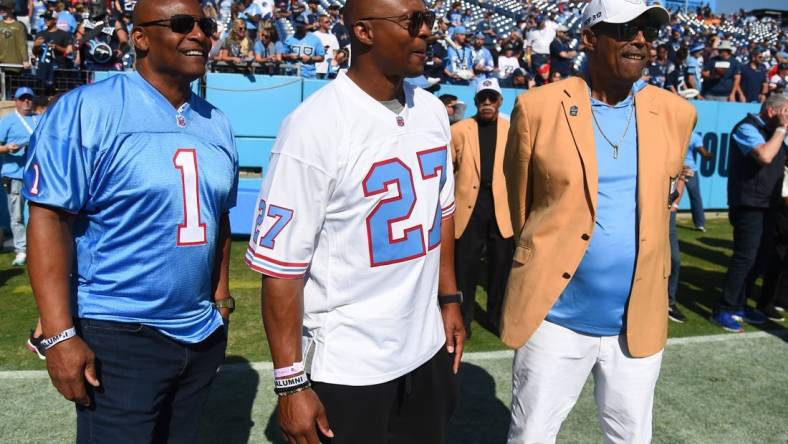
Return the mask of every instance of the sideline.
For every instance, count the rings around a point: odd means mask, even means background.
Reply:
[[[672,347],[690,344],[697,344],[747,340],[779,337],[780,338],[788,338],[788,329],[779,329],[777,330],[741,333],[741,334],[726,333],[714,335],[674,338],[668,340],[667,346]],[[469,352],[463,356],[463,362],[479,362],[512,358],[514,353],[512,349],[486,352]],[[0,371],[0,380],[41,379],[48,379],[48,372],[41,370],[32,371]],[[259,372],[274,370],[271,362],[264,361],[247,364],[228,364],[221,368],[221,373],[230,373],[252,369]]]

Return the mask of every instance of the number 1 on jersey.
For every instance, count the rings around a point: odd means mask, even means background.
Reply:
[[[184,219],[183,224],[178,225],[177,242],[178,246],[199,245],[207,243],[206,225],[201,223],[200,214],[199,181],[197,166],[196,151],[193,149],[179,149],[173,158],[173,162],[176,168],[180,170],[183,194]]]

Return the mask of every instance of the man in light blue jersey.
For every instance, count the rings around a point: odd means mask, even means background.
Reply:
[[[229,122],[222,113],[190,91],[190,83],[204,74],[216,22],[203,16],[199,3],[186,0],[141,0],[134,9],[132,40],[136,50],[138,71],[78,89],[63,96],[44,117],[31,140],[24,178],[24,196],[32,203],[28,234],[29,273],[42,321],[48,369],[53,384],[64,397],[77,403],[77,443],[196,442],[199,418],[210,386],[224,357],[227,337],[223,322],[235,306],[227,287],[230,246],[229,211],[235,204],[239,163]]]
[[[7,196],[11,229],[13,236],[15,256],[11,266],[24,266],[26,259],[26,241],[24,219],[25,200],[21,194],[22,186],[22,174],[25,161],[26,149],[39,118],[33,114],[33,90],[28,87],[21,87],[16,90],[14,97],[15,111],[2,119],[0,123],[0,161],[1,166],[0,175]]]
[[[295,62],[300,64],[300,74],[302,78],[316,78],[316,64],[325,61],[325,50],[322,43],[319,38],[307,30],[308,24],[304,16],[300,16],[295,19],[295,35],[288,37],[285,41],[287,52],[283,57],[285,61]]]

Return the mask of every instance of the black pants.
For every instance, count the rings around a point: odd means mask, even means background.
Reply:
[[[758,307],[764,307],[773,308],[777,306],[788,308],[788,205],[783,204],[775,211],[776,217],[775,225],[776,231],[776,236],[774,242],[769,243],[770,251],[767,255],[768,260],[764,267],[764,280],[761,294],[758,303]]]
[[[464,232],[455,244],[455,269],[458,288],[464,295],[462,310],[466,331],[470,334],[470,325],[474,318],[476,286],[479,280],[482,258],[486,258],[487,274],[487,322],[498,333],[506,283],[510,272],[515,245],[513,237],[505,238],[500,234],[495,216],[492,194],[489,189],[481,189],[469,222]]]
[[[746,304],[747,298],[751,297],[755,282],[772,258],[770,257],[774,240],[774,211],[769,209],[736,206],[729,209],[729,219],[733,229],[733,252],[727,274],[722,296],[717,305],[717,309],[721,311],[734,311],[743,309]]]
[[[313,382],[313,389],[325,407],[330,427],[335,436],[332,440],[321,436],[321,442],[328,444],[440,444],[445,441],[448,421],[456,403],[458,391],[454,375],[451,370],[453,355],[448,354],[444,345],[434,357],[413,371],[392,381],[370,386],[350,386]]]
[[[89,390],[92,402],[91,408],[77,407],[77,444],[101,444],[194,443],[198,441],[198,426],[211,384],[224,358],[227,339],[226,328],[220,327],[202,342],[195,344],[181,344],[146,325],[82,319],[78,323],[79,334],[95,354],[101,387]]]

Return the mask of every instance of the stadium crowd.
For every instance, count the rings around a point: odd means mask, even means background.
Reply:
[[[554,0],[467,0],[461,1],[427,0],[435,16],[424,76],[416,82],[425,89],[440,83],[466,85],[488,78],[497,78],[503,87],[526,89],[550,83],[584,71],[585,56],[579,34],[584,1]],[[757,18],[745,12],[715,16],[707,6],[690,12],[673,11],[670,26],[663,28],[654,43],[643,79],[652,84],[678,93],[688,98],[761,103],[770,91],[784,91],[788,80],[788,42],[785,29],[772,17]],[[351,58],[348,29],[341,17],[342,0],[202,0],[204,13],[220,24],[212,38],[211,63],[214,71],[300,75],[305,78],[335,78],[338,72],[347,68]],[[3,0],[0,6],[1,15],[0,64],[21,65],[23,78],[19,85],[41,84],[48,93],[54,92],[54,78],[72,70],[97,71],[134,69],[134,53],[129,41],[134,0]],[[8,74],[19,73],[19,68],[5,68]]]

